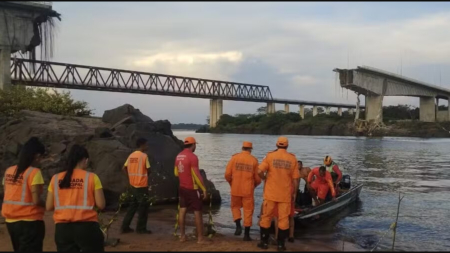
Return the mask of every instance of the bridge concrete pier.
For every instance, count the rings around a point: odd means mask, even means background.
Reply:
[[[367,121],[371,121],[372,120],[378,123],[383,121],[383,113],[382,108],[383,96],[379,95],[366,95],[365,98],[365,108],[366,106],[365,116]]]
[[[337,111],[338,115],[338,116],[342,116],[342,108],[338,108],[338,113]]]
[[[354,109],[349,109],[348,111],[349,115],[353,115],[354,113]]]
[[[304,119],[305,117],[305,109],[304,111],[305,107],[304,105],[299,105],[299,113],[301,118]]]
[[[285,110],[284,108],[285,113],[289,113],[289,104],[285,104]]]
[[[0,50],[0,90],[7,89],[12,86],[11,85],[11,73],[10,68],[11,54],[11,50],[7,47],[1,47]]]
[[[269,102],[267,103],[266,112],[267,114],[271,114],[276,112],[275,107],[275,103],[271,102]]]
[[[223,100],[215,99],[211,99],[210,102],[210,127],[216,127],[218,121],[222,115],[223,113]]]
[[[433,97],[420,97],[420,113],[419,111],[420,117],[420,121],[429,122],[435,122],[436,120],[436,109],[435,98]]]
[[[315,117],[318,113],[317,106],[313,106],[313,117]]]
[[[326,115],[330,115],[330,110],[331,108],[330,107],[326,107]]]

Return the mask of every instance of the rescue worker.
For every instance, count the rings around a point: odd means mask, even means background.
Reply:
[[[326,168],[327,171],[330,172],[334,186],[337,196],[339,193],[339,189],[338,185],[342,178],[342,173],[338,165],[332,160],[331,156],[326,156],[324,159],[324,164]]]
[[[148,144],[147,140],[143,138],[139,138],[136,143],[137,150],[130,154],[125,163],[123,169],[128,176],[130,185],[129,189],[131,196],[131,203],[123,220],[121,228],[121,233],[129,233],[135,231],[129,227],[136,212],[138,212],[138,218],[136,228],[136,232],[139,234],[151,234],[151,230],[147,230],[148,208],[150,204],[149,201],[148,176],[150,172],[150,164],[146,152],[148,149]]]
[[[325,166],[324,166],[314,168],[308,176],[308,180],[309,190],[314,200],[316,206],[324,203],[329,190],[331,190],[331,194],[334,199],[331,200],[336,201],[336,193],[332,181],[331,174],[326,170]],[[313,177],[315,178],[313,182]]]
[[[199,187],[203,192],[203,200],[206,200],[208,195],[204,182],[199,170],[199,162],[197,157],[194,153],[196,149],[196,140],[192,137],[187,137],[184,141],[184,150],[177,155],[175,162],[175,167],[174,172],[175,176],[179,177],[179,220],[178,222],[180,230],[180,242],[186,241],[185,228],[185,217],[188,209],[194,211],[197,234],[197,243],[202,244],[208,243],[208,241],[204,238],[203,233],[202,206],[203,205],[201,195],[199,191]]]
[[[94,207],[96,207],[100,210],[104,209],[105,205],[105,199],[101,182],[97,175],[94,173],[86,171],[88,164],[89,155],[86,149],[79,145],[74,145],[70,150],[65,170],[53,176],[49,184],[46,205],[47,212],[54,210],[55,234],[55,241],[58,252],[104,252],[104,236],[100,228],[98,221],[98,215]]]
[[[306,206],[311,205],[311,195],[308,189],[309,189],[308,184],[308,176],[311,171],[312,170],[308,167],[303,167],[303,165],[302,161],[298,161],[299,167],[299,173],[300,175],[299,184],[302,178],[305,182],[304,189],[302,193],[298,188],[298,190],[296,202],[299,206]],[[289,232],[292,234],[293,236],[293,232]],[[292,228],[290,231],[293,230]]]
[[[236,228],[235,235],[241,235],[242,231],[241,222],[241,208],[243,208],[244,218],[244,223],[245,231],[243,241],[251,241],[250,234],[250,228],[252,225],[252,218],[254,210],[254,189],[261,183],[261,179],[258,174],[258,160],[251,154],[252,148],[252,142],[243,142],[242,148],[242,152],[234,155],[232,157],[228,163],[225,174],[225,178],[231,187],[231,208],[234,222],[236,223]]]
[[[45,146],[35,137],[31,137],[24,145],[20,152],[18,164],[10,167],[5,171],[5,175],[3,179],[4,191],[4,198],[2,206],[2,215],[5,219],[7,229],[10,236],[14,252],[43,252],[43,242],[45,235],[45,225],[43,221],[45,203],[40,198],[43,191],[44,181],[40,169],[36,168],[39,164],[45,152]]]
[[[282,251],[286,250],[285,245],[285,240],[288,236],[289,222],[289,216],[291,209],[292,199],[296,198],[296,191],[292,192],[292,184],[294,189],[298,189],[299,175],[297,159],[295,155],[287,152],[288,144],[288,139],[284,137],[279,137],[276,144],[277,150],[268,153],[259,166],[259,174],[261,178],[265,178],[263,209],[260,224],[261,241],[257,246],[263,249],[268,249],[269,237],[269,230],[274,213],[274,209],[277,208],[278,214],[278,225],[279,231],[277,239],[278,245],[278,250]]]

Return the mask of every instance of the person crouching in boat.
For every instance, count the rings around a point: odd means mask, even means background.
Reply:
[[[65,171],[59,173],[53,176],[49,184],[46,205],[47,211],[55,210],[53,216],[55,223],[55,241],[58,252],[104,252],[104,236],[100,228],[98,221],[98,215],[94,207],[96,207],[101,210],[105,207],[105,200],[101,182],[97,175],[91,172],[86,171],[89,156],[86,149],[78,145],[74,145],[70,150]]]
[[[324,166],[326,167],[326,171],[330,173],[331,175],[335,190],[337,194],[339,193],[339,189],[338,185],[342,178],[342,173],[339,167],[333,160],[331,157],[332,156],[326,156],[324,159]]]
[[[312,169],[308,176],[308,180],[309,190],[314,201],[316,206],[324,203],[328,193],[331,189],[332,200],[336,202],[336,194],[334,186],[332,181],[331,174],[327,171],[325,166],[319,167]]]
[[[246,241],[251,241],[250,234],[250,229],[252,225],[252,218],[254,210],[254,189],[261,183],[261,179],[258,174],[258,161],[251,153],[252,149],[252,143],[244,141],[242,147],[242,152],[233,155],[227,165],[224,177],[230,185],[231,189],[231,208],[234,222],[236,223],[236,228],[235,235],[238,236],[242,234],[241,219],[241,208],[243,208],[245,233],[243,240]]]
[[[6,225],[15,252],[43,252],[43,242],[45,235],[45,225],[43,221],[45,203],[40,198],[43,191],[44,181],[40,169],[36,168],[45,152],[45,146],[35,137],[31,137],[25,144],[20,152],[18,164],[7,169],[3,178],[4,190],[4,199],[2,207],[2,216],[5,217]]]

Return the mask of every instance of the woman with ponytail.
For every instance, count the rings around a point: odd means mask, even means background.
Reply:
[[[54,220],[56,224],[55,231],[55,240],[58,252],[104,252],[104,237],[98,222],[97,212],[93,209],[96,207],[101,210],[105,207],[105,200],[101,182],[97,175],[91,172],[86,171],[89,156],[87,150],[83,147],[79,145],[74,145],[70,150],[66,166],[64,171],[53,176],[49,185],[46,205],[46,209],[50,211],[54,210]]]
[[[2,216],[5,217],[6,224],[12,243],[13,248],[15,252],[43,252],[43,240],[45,236],[45,225],[43,221],[45,203],[40,198],[43,191],[44,181],[40,169],[33,166],[38,166],[45,151],[45,146],[35,137],[31,137],[24,145],[20,152],[18,164],[7,169],[3,178],[4,192],[4,200],[2,206]]]

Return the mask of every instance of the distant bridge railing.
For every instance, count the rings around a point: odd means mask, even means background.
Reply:
[[[263,102],[267,102],[273,100],[270,88],[266,86],[248,84],[214,80],[143,72],[79,65],[53,62],[37,61],[25,59],[12,59],[11,64],[11,82],[15,85],[20,85],[89,90],[148,94],[201,98],[244,101]]]

